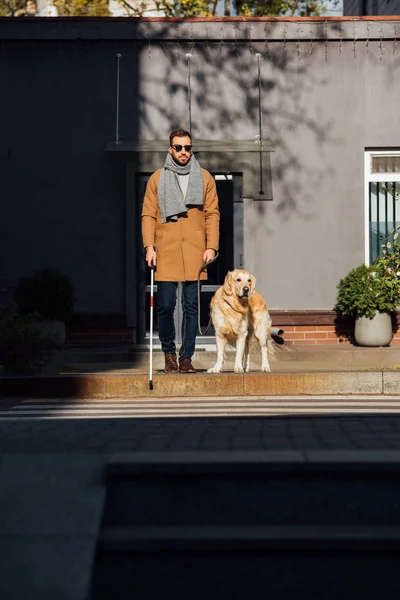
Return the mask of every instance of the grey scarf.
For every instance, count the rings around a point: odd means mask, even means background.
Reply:
[[[177,221],[180,216],[186,215],[189,206],[202,206],[204,199],[204,184],[200,166],[193,154],[186,166],[179,166],[172,158],[172,156],[168,153],[163,167],[161,171],[158,187],[158,200],[162,222],[173,221]],[[179,184],[179,179],[178,175],[186,175],[189,174],[189,178],[188,187],[186,195],[186,203],[185,205],[183,194]]]

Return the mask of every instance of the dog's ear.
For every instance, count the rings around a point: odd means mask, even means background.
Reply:
[[[232,272],[229,271],[226,276],[224,281],[223,288],[223,292],[224,294],[229,296],[233,294],[232,287],[233,280],[232,276]]]
[[[251,278],[251,286],[250,295],[253,295],[255,292],[256,281],[256,277],[252,275]]]

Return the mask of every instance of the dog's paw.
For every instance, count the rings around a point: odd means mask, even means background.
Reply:
[[[262,372],[271,372],[271,370],[269,366],[262,366],[261,369]]]
[[[219,368],[215,366],[207,370],[208,373],[219,373],[221,372],[221,368]]]
[[[236,373],[243,373],[244,371],[243,367],[241,366],[235,366],[234,371]]]

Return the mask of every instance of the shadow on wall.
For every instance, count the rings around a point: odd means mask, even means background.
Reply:
[[[333,122],[315,115],[312,105],[306,110],[299,109],[299,99],[308,95],[310,89],[320,89],[325,83],[321,70],[314,70],[314,56],[323,63],[323,42],[310,47],[308,41],[298,45],[293,43],[238,40],[228,42],[220,40],[191,43],[180,40],[162,42],[161,48],[156,40],[149,51],[147,70],[143,59],[142,82],[138,99],[141,112],[142,132],[148,139],[160,137],[159,123],[168,123],[171,130],[188,122],[188,112],[182,112],[182,106],[188,106],[188,67],[186,53],[191,53],[191,96],[193,135],[203,139],[253,139],[259,132],[259,95],[257,53],[262,55],[261,72],[262,126],[263,138],[270,140],[280,163],[274,166],[274,179],[280,184],[280,199],[274,206],[285,220],[295,216],[307,220],[312,219],[312,210],[307,210],[307,202],[315,199],[315,188],[322,184],[327,168],[305,167],[296,150],[290,145],[290,139],[310,138],[320,153],[328,141],[333,142]],[[315,31],[315,38],[324,38],[323,23]],[[266,203],[258,202],[256,206],[261,215],[266,211]],[[150,94],[155,88],[166,91],[165,96]],[[170,30],[166,27],[158,36],[167,36]],[[298,188],[286,181],[299,181]],[[163,66],[150,67],[152,60]],[[311,180],[314,193],[309,193]],[[299,52],[306,60],[299,61]],[[285,138],[281,131],[289,133]]]

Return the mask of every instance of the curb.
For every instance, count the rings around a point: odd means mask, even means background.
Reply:
[[[35,398],[65,398],[100,399],[154,397],[262,396],[317,395],[400,395],[400,372],[384,371],[367,372],[363,371],[346,372],[266,373],[249,373],[245,374],[231,373],[214,374],[200,373],[193,375],[155,375],[153,379],[153,390],[149,390],[148,376],[141,374],[84,375],[80,374],[62,375],[51,377],[40,376],[36,377],[0,377],[0,398],[20,397]]]

